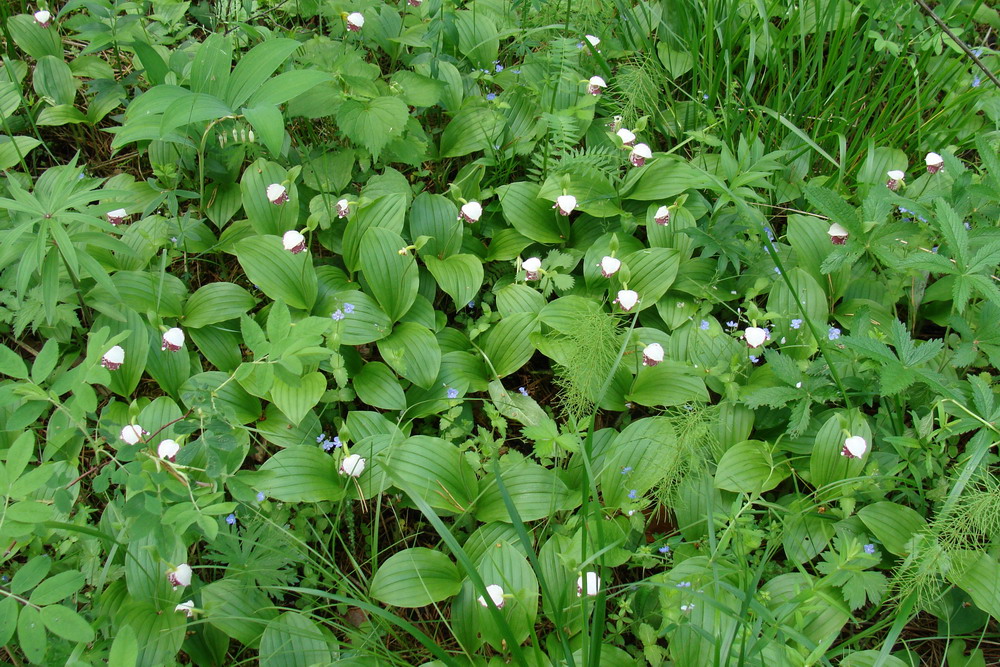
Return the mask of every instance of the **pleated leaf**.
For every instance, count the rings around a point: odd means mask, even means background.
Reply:
[[[393,555],[381,565],[372,580],[370,595],[383,603],[399,607],[415,608],[444,600],[458,593],[461,587],[461,580],[457,566],[443,552],[420,547],[406,549]]]

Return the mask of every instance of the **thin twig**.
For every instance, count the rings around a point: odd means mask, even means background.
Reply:
[[[955,35],[942,20],[938,17],[924,0],[914,0],[938,26],[941,30],[947,34],[986,75],[999,89],[1000,87],[1000,81],[995,74],[988,69],[972,49],[964,42]]]

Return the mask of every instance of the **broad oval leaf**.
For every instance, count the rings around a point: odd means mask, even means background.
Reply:
[[[226,282],[218,282],[205,285],[200,288],[190,297],[185,305],[182,321],[185,327],[199,328],[204,326],[238,318],[255,306],[256,300],[247,290],[235,284]]]
[[[266,473],[260,487],[268,496],[284,502],[315,502],[340,500],[345,494],[345,485],[340,474],[336,460],[316,445],[302,445],[283,449],[272,456],[260,467],[260,471]]]
[[[440,369],[441,353],[437,340],[428,328],[408,321],[396,325],[389,337],[379,340],[377,344],[380,353],[387,364],[403,377],[426,389],[430,388],[436,380]]]
[[[259,287],[271,299],[282,300],[290,306],[306,310],[311,309],[316,300],[318,289],[317,277],[308,252],[293,254],[283,248],[281,239],[276,236],[265,235],[243,239],[236,244],[236,256],[251,282]]]
[[[432,256],[423,257],[424,263],[437,282],[440,288],[447,294],[452,297],[456,310],[461,311],[478,293],[482,285],[484,277],[484,271],[482,262],[479,258],[469,254],[455,254],[442,260]]]
[[[399,607],[415,608],[444,600],[457,594],[461,587],[461,579],[457,566],[443,552],[421,547],[416,547],[403,550],[393,555],[380,566],[372,580],[370,591],[370,595],[383,603]]]
[[[419,284],[418,271],[415,259],[409,252],[399,254],[406,245],[405,241],[393,231],[373,226],[367,230],[361,240],[359,259],[362,273],[370,291],[392,322],[398,321],[411,307],[416,297]]]

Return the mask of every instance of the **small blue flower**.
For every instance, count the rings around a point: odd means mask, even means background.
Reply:
[[[257,502],[262,502],[264,501],[266,497],[264,491],[260,491],[256,494],[256,498]]]
[[[519,69],[512,69],[514,70],[510,70],[515,74],[520,74],[521,72],[521,70]]]
[[[634,469],[630,466],[626,466],[621,469],[621,474],[625,475],[630,473]]]
[[[447,397],[450,399],[455,399],[459,396],[459,391],[455,388],[449,388],[447,391]]]
[[[938,252],[939,246],[933,246],[931,250],[932,253],[937,254]]]
[[[492,92],[491,92],[486,95],[486,100],[488,101],[492,101],[496,99],[496,94]]]
[[[901,206],[897,208],[900,213],[909,213],[911,212],[907,209]]]
[[[981,56],[983,52],[983,48],[976,48],[973,52],[973,53],[977,58]]]
[[[834,327],[830,327],[828,333],[828,340],[834,340],[839,339],[841,335],[841,329]]]
[[[972,227],[970,223],[966,221],[967,222],[963,222],[963,224],[966,230],[971,230]]]
[[[768,254],[770,253],[770,248],[766,245],[762,247],[762,248],[765,253]]]
[[[775,266],[773,270],[777,275],[781,275],[781,271],[779,267]]]
[[[669,546],[665,545],[663,546],[662,546],[658,549],[659,553],[664,554],[669,553],[671,549],[670,548]]]
[[[4,574],[5,575],[0,576],[0,582],[4,582],[5,583],[9,581],[9,579],[8,575]]]
[[[331,318],[335,321],[340,321],[344,319],[344,314],[339,308],[331,314]]]
[[[690,588],[691,586],[691,582],[687,581],[683,581],[675,585],[676,588]]]
[[[498,63],[497,63],[494,68],[496,73],[502,72],[504,70],[504,66]]]
[[[750,361],[755,364],[759,361],[759,357],[754,355],[750,355],[749,358]]]
[[[791,320],[790,325],[791,328],[796,330],[800,328],[803,322],[804,321],[800,318],[795,318]]]
[[[468,308],[470,309],[474,309],[475,307],[475,303],[474,301],[470,301],[467,305]]]
[[[637,490],[635,489],[631,489],[628,493],[628,498],[633,500],[637,498]]]
[[[178,237],[171,237],[170,239],[173,244],[177,245],[179,242],[179,241]]]
[[[236,516],[232,513],[227,516],[225,520],[227,524],[231,525],[235,525],[236,521]]]
[[[775,242],[775,237],[772,231],[769,227],[764,227],[765,232],[768,238],[772,243]]]
[[[701,320],[699,327],[702,330],[708,330],[710,327],[710,323],[706,320]]]
[[[977,88],[980,86],[981,82],[981,78],[978,73],[974,76],[970,87]]]
[[[529,393],[524,386],[518,388],[519,393],[524,396],[527,397],[529,396]]]
[[[335,436],[332,440],[324,440],[322,444],[322,448],[326,451],[330,451],[331,449],[338,448],[342,446],[342,442],[340,441],[339,436]]]
[[[577,47],[577,48],[582,50],[584,48],[584,44],[583,42],[578,42]]]
[[[703,99],[705,101],[707,101],[709,99],[709,95],[707,93],[702,95]]]
[[[739,326],[739,322],[737,321],[726,321],[726,326],[731,329],[735,329]]]
[[[343,309],[344,313],[349,314],[353,313],[355,308],[353,304],[348,303],[344,303]]]
[[[876,549],[874,544],[868,544],[864,545],[864,550],[866,554],[872,555],[875,553]]]
[[[326,438],[325,433],[321,433],[320,435],[316,437],[316,442],[319,443],[323,442]]]

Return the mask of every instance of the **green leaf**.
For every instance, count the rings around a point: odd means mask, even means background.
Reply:
[[[628,288],[637,292],[640,298],[639,307],[643,309],[653,306],[667,291],[674,282],[680,265],[680,254],[677,250],[669,248],[648,248],[628,255],[622,259],[624,267],[628,269]]]
[[[393,231],[377,227],[370,227],[361,239],[359,253],[360,267],[369,291],[375,298],[393,323],[398,321],[410,308],[415,300],[419,284],[418,269],[414,257],[408,252],[402,255],[398,252],[407,245],[405,241]]]
[[[248,101],[246,106],[253,107],[263,105],[272,105],[283,104],[294,98],[307,92],[319,84],[330,81],[333,77],[329,73],[314,69],[300,69],[281,73],[274,77],[269,79],[255,91]]]
[[[365,147],[372,155],[373,159],[377,160],[381,151],[390,140],[401,135],[405,128],[409,115],[408,107],[400,98],[392,96],[381,96],[365,102],[352,99],[346,100],[338,109],[336,115],[342,133],[353,142]]]
[[[422,192],[414,200],[409,213],[409,221],[410,237],[415,239],[421,236],[431,237],[419,251],[422,258],[432,255],[440,259],[461,251],[463,232],[462,224],[458,219],[458,208],[452,201],[444,196]]]
[[[260,401],[245,391],[237,382],[233,382],[227,373],[216,371],[210,371],[197,374],[189,378],[180,389],[180,398],[189,408],[199,408],[209,415],[217,416],[227,421],[244,424],[257,420],[261,413]]]
[[[478,294],[484,279],[484,270],[482,261],[476,256],[468,254],[457,254],[449,256],[442,260],[430,255],[422,257],[427,268],[434,277],[441,289],[453,299],[456,310],[460,311]]]
[[[785,476],[774,461],[770,450],[765,443],[757,440],[748,440],[735,445],[725,452],[718,465],[715,477],[715,487],[724,490],[754,494],[773,489]]]
[[[241,178],[240,185],[243,206],[252,227],[259,234],[264,235],[271,234],[280,236],[287,231],[299,228],[298,219],[299,208],[297,188],[290,180],[288,171],[276,163],[260,158],[245,169]],[[272,184],[285,184],[289,201],[279,205],[274,204],[269,201],[266,194],[267,187]]]
[[[703,379],[695,374],[695,370],[686,364],[675,362],[663,362],[655,366],[641,369],[633,382],[631,390],[626,396],[626,400],[647,406],[672,406],[695,402],[708,402],[709,396]]]
[[[138,666],[163,664],[174,660],[184,641],[187,620],[184,614],[173,613],[172,608],[164,612],[153,600],[130,601],[120,607],[117,614],[120,628],[130,626],[134,631],[138,654],[134,664]]]
[[[234,108],[244,104],[287,59],[301,45],[297,40],[273,37],[259,43],[242,56],[228,78],[224,99]]]
[[[26,156],[35,148],[41,144],[40,140],[27,136],[0,136],[0,170],[6,170],[18,164],[22,158]]]
[[[872,437],[870,428],[863,415],[857,412],[845,412],[832,415],[817,432],[810,459],[811,483],[818,489],[827,485],[834,485],[839,481],[860,475],[865,463],[871,455]],[[861,459],[853,459],[842,455],[845,439],[851,436],[862,436],[868,444],[868,449]],[[820,494],[821,499],[830,496],[837,498],[844,489],[831,487],[825,494]]]
[[[284,502],[315,502],[340,500],[345,492],[338,465],[333,457],[314,444],[286,448],[276,453],[260,467],[260,471],[266,473],[266,483],[260,486],[271,497]]]
[[[69,124],[76,124],[88,122],[88,117],[76,108],[70,105],[58,105],[43,109],[39,115],[36,123],[41,126],[61,126]]]
[[[493,325],[483,338],[481,347],[498,378],[506,377],[521,368],[531,357],[535,350],[535,345],[530,341],[531,334],[539,330],[540,326],[533,313],[517,313]]]
[[[486,150],[495,145],[502,144],[506,121],[503,115],[498,110],[476,106],[466,106],[449,122],[441,136],[440,149],[441,157],[461,157],[477,151]]]
[[[251,648],[256,646],[268,622],[277,616],[277,612],[263,592],[246,579],[226,578],[212,583],[201,590],[202,605],[206,611],[206,618],[210,623],[230,637]]]
[[[247,237],[238,242],[235,249],[238,260],[252,283],[256,285],[269,297],[275,300],[283,300],[290,306],[306,310],[311,309],[316,300],[318,289],[318,280],[308,252],[293,254],[284,249],[280,237],[268,236]]]
[[[396,483],[411,490],[436,509],[452,513],[462,513],[470,507],[477,491],[475,475],[457,446],[443,439],[426,436],[414,436],[407,439],[384,455],[383,462],[391,479]]]
[[[35,608],[26,606],[21,609],[18,618],[18,641],[19,647],[24,654],[32,663],[43,664],[47,648],[45,628],[41,615]]]
[[[429,329],[418,324],[407,322],[396,325],[389,337],[379,340],[377,344],[383,360],[401,376],[426,389],[430,388],[436,380],[440,369],[441,351],[437,340]]]
[[[970,554],[966,555],[971,561],[954,568],[948,576],[950,580],[969,594],[976,606],[988,613],[996,619],[1000,619],[1000,564],[988,554],[980,552],[974,556]]]
[[[505,486],[522,521],[532,521],[552,516],[563,507],[569,496],[569,490],[554,472],[528,460],[523,459],[512,464],[505,465],[501,461],[501,473]],[[480,521],[486,523],[494,521],[509,523],[513,521],[507,510],[496,480],[491,476],[485,476],[481,482],[480,496],[476,504],[476,518]]]
[[[238,318],[256,305],[256,299],[245,289],[233,283],[223,282],[215,282],[200,287],[188,300],[184,308],[184,315],[181,322],[187,327],[198,328]]]
[[[71,570],[57,574],[42,582],[32,593],[29,599],[29,603],[40,606],[52,604],[61,601],[80,590],[85,582],[84,574],[77,570]]]
[[[39,59],[36,64],[33,80],[34,89],[41,97],[50,99],[52,105],[72,105],[76,94],[76,82],[70,68],[62,58],[50,55],[46,55]]]
[[[138,656],[138,647],[135,630],[129,625],[123,625],[118,628],[111,646],[108,662],[108,667],[136,667]]]
[[[93,640],[95,635],[94,631],[90,624],[75,611],[63,605],[52,605],[41,608],[40,617],[49,631],[56,635],[73,642],[85,643]]]
[[[243,109],[243,115],[252,126],[260,142],[275,156],[281,155],[285,138],[284,118],[279,108],[275,105],[261,105],[255,107]]]
[[[923,531],[927,526],[926,521],[920,514],[911,508],[888,501],[881,501],[866,506],[858,511],[858,516],[864,524],[889,552],[899,556],[906,556],[910,552],[905,546],[913,536]]]
[[[455,23],[458,33],[459,52],[477,68],[492,68],[493,63],[497,60],[499,49],[499,35],[496,24],[488,13],[464,10],[454,12]]]
[[[541,187],[534,183],[519,182],[500,186],[496,190],[505,220],[523,236],[540,243],[553,244],[563,243],[566,239],[566,231],[560,228],[558,213],[553,210],[549,201],[537,198]]]
[[[28,379],[28,369],[22,358],[16,353],[4,345],[0,345],[0,373],[18,379]]]
[[[159,137],[163,140],[170,141],[170,136],[173,131],[190,124],[221,119],[227,116],[233,115],[233,111],[221,100],[213,95],[198,93],[191,93],[173,101],[164,111],[159,130]]]
[[[300,424],[313,407],[320,401],[327,388],[326,378],[322,373],[312,372],[305,375],[292,385],[286,383],[280,375],[276,375],[270,390],[271,398],[274,403],[294,426]]]
[[[354,377],[353,386],[359,397],[363,402],[374,407],[386,410],[402,410],[406,408],[406,399],[403,391],[395,375],[385,364],[376,361],[365,364],[359,373]]]
[[[361,242],[366,232],[372,228],[382,228],[401,235],[403,229],[408,201],[405,193],[397,192],[377,197],[370,203],[360,206],[356,214],[350,217],[344,232],[342,253],[344,262],[348,270],[352,272],[361,269],[359,255]]]
[[[259,663],[261,667],[309,667],[313,665],[333,663],[335,659],[326,635],[320,627],[306,615],[290,611],[269,622],[260,640]]]
[[[697,189],[709,187],[712,182],[706,175],[687,162],[679,159],[659,156],[656,161],[642,169],[631,171],[622,189],[629,199],[647,201],[669,200],[690,189]]]
[[[42,28],[31,15],[20,14],[7,17],[7,28],[11,37],[20,49],[36,60],[49,56],[59,58],[63,58],[63,46],[58,28],[52,24],[47,28]]]
[[[340,335],[340,342],[346,345],[362,345],[373,342],[387,336],[391,331],[392,323],[375,301],[365,293],[357,291],[343,291],[336,294],[337,305],[350,303],[355,309],[342,320],[334,323]]]
[[[441,601],[457,594],[461,587],[461,579],[457,566],[443,552],[420,547],[403,550],[393,555],[380,566],[373,577],[369,594],[383,603],[399,607],[414,608]]]
[[[7,645],[17,628],[18,613],[21,605],[14,597],[7,597],[0,601],[0,645]]]
[[[518,283],[510,283],[496,291],[496,309],[504,318],[517,313],[525,313],[539,314],[546,306],[546,301],[540,292],[524,284]]]

